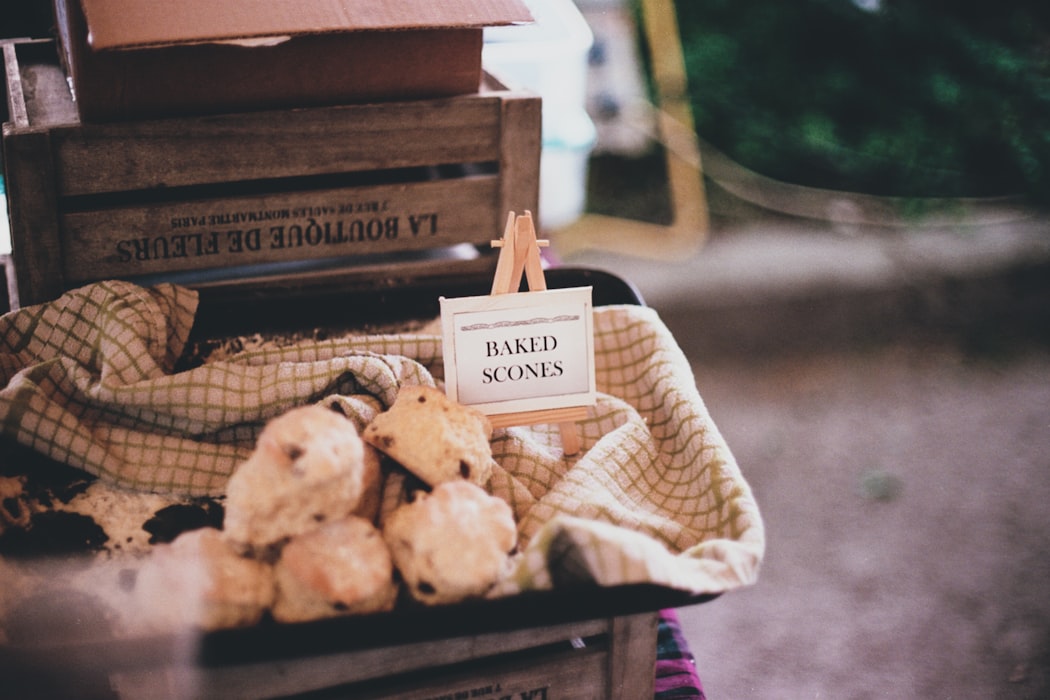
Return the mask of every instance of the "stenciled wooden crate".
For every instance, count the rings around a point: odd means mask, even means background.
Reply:
[[[389,700],[641,700],[654,697],[658,657],[659,611],[702,599],[643,584],[536,593],[443,606],[405,607],[389,612],[279,625],[268,619],[256,626],[207,631],[188,628],[145,634],[110,630],[91,598],[56,600],[46,592],[19,607],[20,619],[37,625],[33,634],[0,644],[0,668],[11,696],[86,697],[162,700],[269,698]],[[100,622],[85,627],[84,619]]]
[[[142,647],[125,655],[121,668],[113,668],[108,676],[110,685],[124,698],[150,698],[155,700],[279,697],[353,698],[357,700],[640,700],[653,697],[657,651],[658,614],[653,612],[462,636],[458,636],[343,651],[331,650],[292,656],[206,659],[192,657],[199,650],[189,643],[168,656],[169,665],[149,664],[161,657],[162,647]]]
[[[511,90],[487,74],[477,93],[450,98],[135,121],[80,123],[53,42],[44,39],[3,42],[9,119],[3,126],[3,149],[11,232],[12,308],[42,302],[87,282],[115,278],[146,282],[173,281],[235,297],[264,298],[302,294],[319,289],[395,286],[424,279],[486,273],[496,267],[489,243],[500,236],[508,211],[538,210],[541,109],[539,96]]]

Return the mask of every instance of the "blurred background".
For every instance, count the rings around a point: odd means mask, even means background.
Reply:
[[[767,526],[767,554],[757,585],[679,612],[708,698],[1044,698],[1050,691],[1050,363],[1050,218],[1050,24],[1045,3],[811,0],[793,3],[680,2],[675,4],[686,83],[683,91],[666,65],[670,34],[652,36],[653,3],[578,0],[593,34],[587,104],[598,134],[589,162],[586,209],[580,220],[550,235],[566,262],[599,265],[633,281],[675,334],[692,364],[701,395],[755,493]],[[694,123],[696,143],[690,143],[680,126]]]
[[[555,262],[601,267],[627,278],[667,323],[692,363],[700,393],[755,492],[766,523],[769,550],[757,585],[679,612],[708,698],[1044,698],[1050,696],[1050,187],[1050,5],[1040,0],[823,0],[728,2],[724,0],[529,0],[538,24],[486,33],[486,68],[545,97],[540,219]],[[3,36],[50,36],[50,3],[2,1]]]

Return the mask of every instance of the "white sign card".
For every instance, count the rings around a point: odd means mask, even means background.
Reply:
[[[440,299],[443,339],[446,392],[450,398],[490,415],[594,405],[595,399],[592,292],[591,286],[564,289]]]

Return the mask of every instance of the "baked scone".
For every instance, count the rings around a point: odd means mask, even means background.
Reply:
[[[293,536],[314,530],[325,523],[344,518],[358,507],[364,490],[364,445],[354,424],[343,415],[319,405],[310,405],[295,408],[271,420],[264,428],[250,457],[238,466],[228,481],[223,529],[229,538],[244,548],[257,552]]]
[[[401,388],[393,405],[386,411],[377,415],[362,432],[364,440],[383,452],[431,486],[446,482],[466,480],[480,486],[486,485],[492,473],[491,424],[487,416],[477,410],[451,400],[440,390],[432,387],[408,385]]]
[[[157,545],[143,564],[135,579],[135,597],[141,620],[148,620],[148,626],[161,629],[172,629],[182,625],[190,625],[209,630],[257,624],[274,600],[274,585],[272,567],[260,561],[239,555],[216,528],[202,528],[183,533],[170,543]]]
[[[274,566],[276,586],[275,601],[272,610],[273,619],[284,622],[306,621],[347,614],[360,614],[389,610],[394,607],[398,590],[393,574],[394,569],[389,551],[379,530],[367,519],[351,516],[343,520],[329,523],[319,529],[292,539],[283,547],[280,558]]]
[[[511,507],[500,498],[488,494],[484,489],[461,479],[440,484],[429,493],[420,492],[412,502],[402,505],[388,515],[384,522],[383,535],[408,591],[414,599],[428,605],[452,603],[483,595],[499,578],[517,541],[516,528]]]
[[[384,477],[380,453],[377,449],[367,443],[363,443],[362,480],[362,494],[357,505],[352,514],[366,519],[373,523],[377,523],[382,500]]]

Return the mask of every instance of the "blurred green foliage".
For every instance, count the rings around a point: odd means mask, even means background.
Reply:
[[[745,166],[770,177],[797,184],[901,197],[944,197],[1025,194],[1034,202],[1050,205],[1050,3],[1045,0],[1001,0],[997,2],[918,0],[885,0],[877,10],[863,10],[850,0],[750,0],[679,0],[677,11],[698,134]]]

